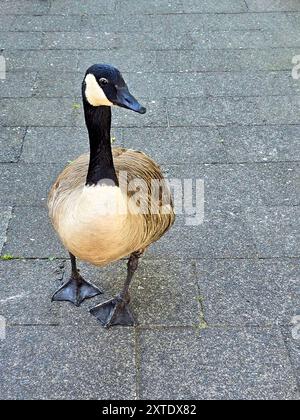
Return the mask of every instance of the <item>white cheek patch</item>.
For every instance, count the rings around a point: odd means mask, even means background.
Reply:
[[[113,104],[109,101],[101,87],[99,85],[94,75],[90,74],[88,74],[85,79],[86,87],[85,93],[87,101],[93,106],[113,106]]]

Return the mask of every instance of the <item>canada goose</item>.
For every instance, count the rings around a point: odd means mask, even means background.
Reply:
[[[82,86],[82,91],[85,119],[90,141],[90,154],[82,155],[62,172],[54,184],[49,195],[48,203],[50,218],[62,242],[71,255],[72,273],[70,280],[54,294],[53,301],[69,301],[79,306],[83,300],[94,297],[102,292],[98,288],[84,280],[77,269],[76,258],[100,267],[129,256],[128,273],[122,292],[116,297],[93,308],[91,312],[107,328],[113,325],[134,325],[134,320],[128,306],[130,300],[129,287],[138,265],[139,259],[150,245],[162,237],[174,223],[175,217],[171,198],[168,206],[164,206],[160,197],[158,207],[154,213],[150,201],[154,180],[164,183],[164,177],[158,165],[143,153],[137,151],[111,147],[111,107],[115,105],[143,114],[147,111],[130,93],[121,73],[114,67],[107,65],[94,65],[87,70]],[[133,193],[121,188],[122,178],[125,173],[126,187],[137,179],[143,181],[147,190],[140,198],[140,203],[147,207],[144,212],[133,211]],[[168,195],[170,189],[166,186]]]

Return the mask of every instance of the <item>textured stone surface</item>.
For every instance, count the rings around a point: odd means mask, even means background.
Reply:
[[[145,33],[142,38],[139,33],[127,33],[123,34],[111,32],[103,33],[104,32],[95,33],[92,31],[78,33],[78,32],[71,33],[69,32],[53,32],[47,33],[43,40],[43,46],[47,49],[73,49],[86,50],[87,45],[90,50],[108,50],[122,48],[128,49],[133,48],[139,50],[152,50],[156,48],[160,50],[177,49],[190,49],[192,38],[192,36],[184,34],[178,36],[174,39],[174,34],[170,33],[166,33],[164,39],[155,33]]]
[[[257,174],[256,183],[256,189],[261,192],[262,200],[263,203],[268,206],[299,206],[300,188],[299,178],[300,176],[300,170],[298,162],[286,162],[284,163],[278,163],[277,165],[267,164],[254,165],[252,170]],[[296,211],[297,207],[295,207]]]
[[[188,1],[175,0],[171,2],[168,0],[149,0],[151,1],[143,0],[122,0],[117,2],[117,12],[134,14],[138,12],[144,14],[152,14],[192,13],[222,13],[243,12],[247,11],[247,6],[243,0],[220,0],[218,3],[213,0],[206,0],[200,2],[196,0],[186,0]]]
[[[138,15],[122,14],[115,16],[106,15],[101,17],[101,21],[98,16],[88,15],[84,17],[83,24],[84,29],[88,30],[92,28],[96,31],[100,31],[110,32],[113,26],[115,32],[119,32],[126,33],[139,31],[143,26],[143,33],[156,31],[163,35],[166,30],[174,30],[175,27],[177,33],[186,33],[205,30],[206,31],[217,31],[272,30],[275,26],[282,30],[287,30],[293,26],[292,21],[297,14],[288,15],[275,13],[272,14],[268,13],[244,13],[226,14],[222,13],[218,14],[181,13],[179,14],[164,14]]]
[[[300,307],[299,272],[299,259],[265,260],[242,260],[205,260],[198,263],[197,268],[199,287],[202,301],[205,309],[204,314],[206,322],[213,325],[230,325],[234,326],[241,325],[263,326],[290,325],[295,309]]]
[[[8,71],[35,71],[42,72],[46,70],[65,71],[68,67],[75,70],[77,66],[78,62],[78,57],[76,52],[72,51],[60,51],[56,50],[38,51],[17,51],[11,50],[9,51],[5,51],[4,56],[6,58],[6,62]]]
[[[231,399],[235,400],[248,399],[276,400],[297,398],[297,385],[289,357],[280,330],[276,329],[248,329],[226,330],[214,328],[203,330],[155,330],[142,332],[140,345],[142,373],[140,383],[142,399],[195,399],[199,400],[212,399]]]
[[[171,164],[180,164],[185,163],[192,164],[222,162],[227,162],[227,154],[217,130],[205,127],[200,129],[187,127],[185,128],[140,128],[128,129],[124,128],[122,131],[123,135],[121,139],[117,137],[117,143],[123,146],[141,150],[148,154],[161,164],[167,166]],[[175,145],[179,145],[180,149],[176,148]]]
[[[43,326],[9,327],[6,340],[0,342],[0,368],[2,380],[0,386],[2,399],[21,399],[29,400],[50,399],[54,400],[67,399],[75,400],[80,399],[135,399],[135,372],[133,351],[134,343],[133,332],[129,329],[118,329],[108,332],[97,327],[76,327],[72,329],[60,327]],[[119,372],[126,372],[126,375],[120,375]]]
[[[0,394],[3,399],[241,399],[292,400],[300,398],[299,341],[300,292],[299,285],[299,212],[300,180],[299,81],[292,78],[293,56],[299,56],[300,9],[298,0],[87,0],[0,0],[0,54],[5,60],[7,72],[0,85],[0,314],[7,322],[6,340],[0,341]],[[204,197],[200,188],[198,198],[198,219],[191,222],[188,207],[179,213],[174,228],[157,243],[150,247],[140,264],[131,288],[131,309],[139,325],[134,329],[118,328],[106,332],[88,309],[118,294],[126,277],[126,259],[100,269],[79,261],[78,265],[84,278],[98,286],[104,293],[77,308],[69,303],[51,303],[51,295],[70,277],[70,259],[50,224],[46,206],[47,193],[60,171],[83,152],[88,152],[88,141],[81,102],[81,83],[88,67],[100,62],[113,64],[121,70],[132,92],[149,110],[144,116],[114,108],[112,137],[115,145],[144,151],[156,160],[170,180],[204,182]],[[181,197],[175,204],[180,211]]]
[[[280,207],[274,207],[260,207],[249,209],[245,212],[246,217],[252,230],[258,252],[260,257],[268,258],[271,257],[300,257],[299,240],[299,232],[300,210],[299,206],[291,207],[284,206]]]
[[[244,127],[238,126],[236,127],[231,127],[219,128],[219,133],[224,146],[229,156],[231,162],[237,161],[244,162],[258,161],[262,162],[271,161],[290,161],[292,155],[294,160],[300,160],[300,126],[254,127]]]
[[[26,131],[25,129],[16,127],[2,127],[0,133],[0,163],[13,162],[17,162],[20,157],[22,148],[23,141]]]
[[[7,234],[8,240],[3,252],[15,257],[28,258],[42,258],[65,257],[67,254],[60,244],[49,221],[47,211],[45,208],[39,207],[16,207],[14,211]]]
[[[8,207],[2,207],[1,205],[0,210],[0,217],[1,215],[0,222],[0,252],[3,248],[3,244],[4,245],[7,239],[7,232],[9,221],[11,217],[12,209]]]
[[[18,165],[0,164],[0,179],[2,186],[0,193],[0,199],[13,205],[13,204],[38,206],[45,205],[50,188],[60,172],[68,163],[67,161],[65,164],[55,165],[49,165],[45,164],[37,165]]]
[[[246,0],[247,5],[250,11],[255,11],[259,12],[264,11],[281,11],[283,12],[288,11],[300,11],[300,5],[298,1],[296,0]]]
[[[55,284],[55,280],[62,277],[61,271],[57,262],[43,261],[24,261],[13,260],[11,261],[0,261],[0,292],[1,296],[0,303],[0,314],[6,318],[7,325],[58,325],[59,318],[58,315],[58,307],[51,303],[51,283]]]
[[[12,49],[16,50],[33,49],[39,49],[42,44],[42,33],[27,33],[25,38],[22,33],[14,32],[0,32],[0,49]]]
[[[293,326],[289,328],[282,328],[282,332],[291,358],[292,364],[295,370],[295,374],[298,382],[298,387],[300,384],[300,364],[299,360],[300,348],[300,310],[298,309],[293,319]]]
[[[42,13],[46,13],[49,9],[49,0],[30,0],[26,1],[16,0],[2,0],[1,5],[0,14],[7,15],[37,14]]]
[[[7,31],[11,30],[11,28],[15,21],[15,16],[4,16],[0,15],[0,25],[1,31]]]
[[[24,99],[4,99],[0,100],[0,124],[7,126],[26,126],[30,125],[33,126],[73,126],[77,113],[74,109],[74,105],[75,101],[71,99],[61,99],[58,101],[55,99],[40,99],[34,98]]]
[[[14,21],[11,28],[16,31],[28,31],[32,32],[37,31],[37,32],[44,31],[72,31],[77,28],[79,32],[82,28],[82,24],[81,26],[82,18],[80,15],[65,15],[37,15],[17,16]]]
[[[35,88],[35,84],[36,74],[34,73],[17,73],[7,72],[5,80],[0,80],[1,97],[6,98],[25,98],[33,96]]]
[[[53,0],[51,6],[50,13],[57,14],[76,14],[80,15],[89,14],[96,14],[100,15],[108,13],[114,13],[116,5],[116,0],[91,0],[87,2],[83,3],[82,1],[78,0],[67,0],[62,2],[59,0]]]
[[[205,213],[204,223],[198,226],[186,226],[186,218],[178,217],[175,225],[171,231],[166,234],[163,238],[149,249],[149,255],[157,257],[162,256],[169,258],[178,258],[182,259],[195,258],[231,258],[252,257],[258,255],[254,243],[252,233],[242,214],[237,210],[212,210]]]
[[[286,48],[272,49],[266,48],[264,49],[255,49],[239,50],[235,49],[215,50],[203,50],[199,53],[195,54],[185,50],[181,51],[157,51],[156,58],[156,65],[159,71],[170,72],[191,72],[200,71],[204,72],[215,71],[249,71],[249,69],[258,71],[291,70],[291,57],[298,55],[298,48]],[[150,67],[154,69],[154,62]],[[130,65],[133,65],[130,58]],[[149,64],[146,63],[148,69]]]
[[[103,50],[78,50],[78,67],[82,74],[92,65],[98,62],[110,63],[118,68],[131,72],[135,72],[144,70],[150,72],[154,71],[156,67],[156,61],[157,51],[143,51],[134,49],[129,51],[125,49],[118,49],[107,51]],[[59,53],[59,50],[53,51]]]
[[[227,31],[213,32],[208,34],[205,32],[197,32],[191,33],[191,49],[199,50],[206,49],[252,49],[288,47],[298,47],[300,43],[299,37],[296,31],[292,32],[288,31],[279,33],[274,30],[270,31],[246,31],[240,32],[240,36],[238,37],[231,31]]]
[[[298,124],[298,115],[300,108],[299,96],[282,96],[279,103],[278,98],[268,96],[266,97],[255,97],[243,98],[237,97],[215,98],[194,98],[172,99],[168,101],[168,108],[171,126],[208,126],[233,124],[250,125],[263,125],[268,124],[272,125],[281,124]]]

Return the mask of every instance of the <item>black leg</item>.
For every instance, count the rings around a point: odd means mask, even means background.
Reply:
[[[101,323],[101,324],[107,328],[115,325],[130,326],[134,326],[135,322],[128,305],[129,305],[130,299],[129,288],[132,281],[134,275],[138,267],[139,259],[141,257],[141,253],[135,253],[130,256],[128,263],[127,277],[123,288],[122,292],[113,299],[110,300],[91,309],[91,314],[95,316]]]
[[[70,254],[71,261],[72,271],[71,277],[68,282],[59,289],[52,297],[52,301],[68,301],[78,306],[86,299],[92,298],[102,293],[98,288],[84,280],[80,274],[76,263],[76,257]]]

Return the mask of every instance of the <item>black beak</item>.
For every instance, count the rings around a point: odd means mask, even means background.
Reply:
[[[124,87],[117,90],[117,99],[114,104],[127,109],[128,109],[141,114],[145,114],[146,112],[146,108],[141,105],[130,93],[127,87]]]

